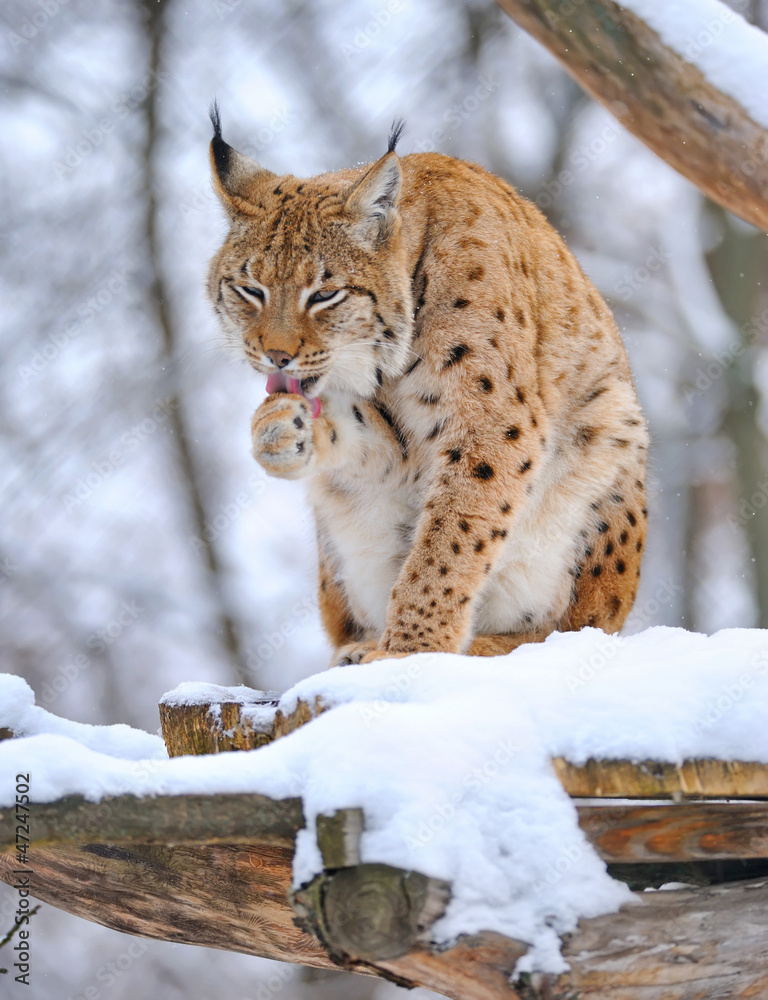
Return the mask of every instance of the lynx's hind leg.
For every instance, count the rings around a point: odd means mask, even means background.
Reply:
[[[557,628],[565,631],[581,629],[586,626],[598,627],[609,633],[619,632],[633,606],[639,582],[641,557],[645,539],[647,515],[644,484],[638,479],[625,479],[595,506],[597,523],[584,537],[580,557],[571,572],[574,578],[571,600]]]

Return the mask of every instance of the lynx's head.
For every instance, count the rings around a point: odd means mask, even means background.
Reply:
[[[386,376],[400,375],[407,362],[412,326],[412,304],[398,206],[402,178],[398,156],[393,150],[403,126],[393,127],[387,153],[374,165],[306,179],[276,175],[229,146],[222,138],[218,108],[214,105],[211,116],[215,133],[210,147],[214,185],[229,217],[230,229],[225,241],[211,262],[208,291],[226,333],[242,346],[248,360],[257,371],[268,376],[268,391],[299,390],[312,398],[324,392],[370,397]]]

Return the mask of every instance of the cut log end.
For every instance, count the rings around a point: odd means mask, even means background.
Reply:
[[[272,692],[254,692],[254,698],[246,703],[227,702],[198,704],[159,704],[162,734],[169,756],[195,755],[255,749],[274,740],[273,719],[266,723],[262,715],[257,724],[253,717],[253,708],[272,709],[276,712],[280,695]]]
[[[355,961],[374,962],[394,959],[409,953],[424,938],[432,924],[444,911],[450,896],[448,884],[411,871],[406,871],[381,864],[361,864],[318,876],[310,885],[294,893],[292,903],[302,924],[315,935],[339,962]]]

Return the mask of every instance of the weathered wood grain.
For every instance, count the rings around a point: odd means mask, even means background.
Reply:
[[[35,803],[29,807],[30,842],[33,847],[63,843],[109,842],[159,844],[263,843],[293,846],[297,831],[305,826],[301,800],[296,798],[277,800],[256,794],[240,794],[159,796],[140,798],[130,795],[107,797],[98,802],[90,802],[79,796],[69,796],[51,803]],[[0,807],[0,851],[10,849],[15,842],[16,820],[14,809]]]
[[[757,124],[739,103],[713,86],[694,65],[664,44],[656,33],[640,18],[611,0],[496,0],[504,11],[549,50],[588,93],[607,107],[624,126],[716,202],[761,229],[768,230],[768,132]],[[723,4],[723,18],[731,16]],[[728,30],[725,20],[719,26]]]
[[[713,759],[687,759],[679,765],[658,761],[599,760],[591,759],[580,765],[575,765],[561,757],[553,760],[555,771],[568,794],[575,798],[605,797],[610,798],[674,799],[697,798],[768,799],[768,765],[752,762],[724,761]]]
[[[526,946],[489,932],[462,939],[445,952],[420,946],[404,956],[365,963],[342,959],[344,968],[394,979],[405,985],[422,985],[455,1000],[723,1000],[755,1000],[768,994],[768,880],[755,881],[691,890],[637,894],[638,905],[624,907],[619,913],[584,921],[565,941],[564,953],[572,971],[563,977],[538,977],[517,992],[506,981]],[[237,951],[324,968],[334,964],[318,942],[295,926],[287,895],[291,877],[292,849],[275,845],[216,845],[208,847],[165,847],[157,845],[64,844],[36,849],[32,855],[33,895],[77,915],[128,933]],[[16,865],[12,855],[0,853],[0,877],[12,885]]]
[[[269,742],[274,738],[271,729],[266,732],[254,727],[247,711],[255,706],[276,707],[280,696],[273,692],[254,692],[247,703],[228,701],[204,704],[159,704],[159,710],[163,738],[170,757],[252,749],[257,748]]]
[[[676,862],[768,858],[768,803],[727,803],[701,802],[681,804],[635,804],[623,806],[585,805],[577,802],[578,822],[592,845],[607,863]]]

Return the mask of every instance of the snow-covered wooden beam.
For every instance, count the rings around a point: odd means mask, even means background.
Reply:
[[[628,0],[624,5],[608,0],[497,0],[502,9],[532,36],[549,49],[590,95],[607,107],[624,126],[716,202],[761,229],[768,230],[768,106],[765,102],[768,62],[768,38],[723,4],[700,4],[697,0],[651,1]]]
[[[433,990],[455,1000],[573,1000],[680,1000],[758,996],[768,992],[768,880],[690,890],[636,894],[635,905],[582,923],[562,944],[571,972],[510,986],[509,978],[528,945],[494,932],[462,937],[448,950],[433,946],[431,928],[449,902],[453,886],[418,872],[364,861],[361,843],[365,820],[362,810],[346,809],[316,818],[316,840],[323,866],[308,885],[291,889],[297,834],[306,827],[302,800],[241,793],[107,796],[96,803],[74,796],[29,805],[30,894],[77,915],[129,933],[236,951],[319,967],[335,966]],[[567,780],[583,789],[615,795],[624,780],[638,796],[651,787],[668,797],[654,803],[638,798],[576,799],[581,828],[605,860],[626,862],[765,857],[768,853],[768,796],[758,796],[766,775],[758,765],[725,765],[693,760],[678,768],[663,764],[599,761],[579,768],[561,761],[557,766]],[[327,709],[321,700],[293,703],[272,694],[248,691],[242,704],[228,698],[189,705],[172,696],[160,711],[170,755],[255,749],[308,723]],[[0,809],[0,878],[12,884],[19,877],[15,845],[19,817],[11,808]],[[706,798],[712,787],[749,789],[756,801],[720,802]]]
[[[725,761],[712,758],[689,759],[677,764],[660,761],[599,760],[591,759],[577,765],[559,756],[552,761],[555,770],[568,795],[577,798],[674,799],[768,799],[768,765],[753,762]],[[160,711],[163,736],[170,756],[256,748],[295,730],[327,709],[318,698],[313,704],[298,700],[294,709],[286,715],[278,708],[271,725],[254,730],[249,713],[254,705],[278,706],[280,694],[255,692],[247,705],[231,702],[192,704],[160,704]]]

